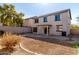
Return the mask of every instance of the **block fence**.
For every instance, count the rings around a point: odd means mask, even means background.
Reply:
[[[16,34],[21,33],[26,33],[31,32],[31,28],[29,27],[12,27],[4,26],[0,26],[0,30],[7,32],[16,33]]]

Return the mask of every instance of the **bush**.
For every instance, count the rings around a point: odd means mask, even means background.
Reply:
[[[20,42],[20,38],[15,36],[16,35],[12,35],[11,33],[5,33],[1,39],[0,44],[1,46],[5,46],[4,47],[2,50],[2,51],[9,52],[13,52],[15,50],[16,44],[17,46]]]
[[[0,35],[2,36],[5,32],[6,31],[0,30]]]
[[[79,48],[79,43],[75,43],[71,46],[73,46],[73,48]]]
[[[79,29],[79,25],[73,25],[72,24],[71,29]]]

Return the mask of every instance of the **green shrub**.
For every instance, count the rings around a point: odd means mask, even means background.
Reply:
[[[72,24],[71,29],[79,29],[79,25],[73,25]]]
[[[79,43],[75,43],[71,46],[74,48],[79,48]]]

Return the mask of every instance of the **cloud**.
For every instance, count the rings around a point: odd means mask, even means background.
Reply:
[[[79,21],[76,20],[78,19],[73,19],[75,20],[71,20],[71,24],[75,25],[79,25]]]

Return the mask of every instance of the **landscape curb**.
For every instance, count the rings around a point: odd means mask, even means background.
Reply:
[[[30,49],[25,49],[22,45],[21,43],[19,44],[22,49],[27,52],[37,55],[43,55],[38,53],[28,50]]]

